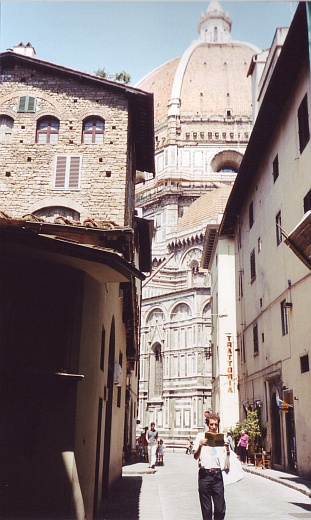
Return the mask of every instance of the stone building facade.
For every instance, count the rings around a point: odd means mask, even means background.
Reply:
[[[2,56],[1,110],[2,126],[7,128],[1,146],[2,179],[1,191],[5,196],[1,208],[19,216],[27,212],[39,213],[42,208],[65,206],[66,198],[74,220],[83,220],[90,217],[101,220],[111,220],[121,226],[132,226],[132,210],[134,203],[133,179],[136,175],[134,151],[128,144],[128,121],[132,116],[131,89],[106,81],[104,89],[102,79],[44,63],[34,58],[34,63],[18,54],[19,64],[17,69],[12,56]],[[148,137],[152,138],[149,128]]]
[[[1,465],[1,514],[2,518],[39,519],[47,518],[89,520],[98,516],[102,502],[122,475],[122,465],[127,452],[135,449],[137,410],[140,308],[142,272],[150,272],[150,223],[135,215],[135,186],[138,179],[136,170],[154,172],[153,107],[151,94],[37,59],[31,44],[1,53],[0,128],[0,298],[1,302],[0,333],[1,407],[0,411]]]
[[[247,73],[252,56],[260,50],[250,44],[233,41],[230,35],[232,21],[217,1],[212,1],[198,22],[199,37],[187,48],[182,56],[172,60],[150,73],[138,83],[138,87],[154,94],[155,149],[156,178],[146,175],[146,182],[137,189],[136,205],[142,216],[155,222],[152,248],[153,270],[143,288],[142,337],[139,414],[142,427],[154,420],[164,438],[172,444],[184,444],[189,434],[194,435],[203,427],[203,411],[211,408],[212,372],[212,355],[210,331],[211,315],[210,279],[207,270],[200,267],[206,225],[219,222],[250,136],[252,125],[252,95],[251,80]],[[161,381],[154,386],[153,380]]]

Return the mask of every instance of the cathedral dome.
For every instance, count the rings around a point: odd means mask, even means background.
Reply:
[[[260,50],[251,44],[230,40],[231,22],[227,12],[225,13],[218,2],[213,0],[205,13],[202,13],[198,26],[199,38],[192,43],[181,57],[171,60],[150,73],[136,85],[140,89],[154,93],[155,125],[169,116],[188,117],[197,115],[201,118],[208,118],[214,115],[226,117],[252,116],[251,78],[246,76],[253,55]]]
[[[177,233],[183,232],[196,227],[202,228],[202,224],[208,222],[208,221],[218,223],[218,216],[223,213],[232,188],[232,186],[222,186],[201,196],[192,203],[186,211],[180,220],[177,227]]]

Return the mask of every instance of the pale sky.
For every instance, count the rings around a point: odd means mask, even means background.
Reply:
[[[4,51],[22,42],[25,44],[29,42],[34,46],[37,58],[89,73],[93,73],[99,68],[104,68],[109,73],[125,71],[131,75],[131,84],[134,85],[147,74],[164,63],[183,54],[192,41],[198,39],[197,26],[201,14],[209,5],[209,1],[182,1],[176,0],[169,2],[160,0],[122,1],[37,1],[0,1],[1,16],[0,35],[0,50]],[[224,10],[228,12],[233,23],[231,35],[232,39],[251,43],[262,49],[269,47],[277,27],[289,26],[298,2],[268,1],[252,1],[232,1],[220,2]]]

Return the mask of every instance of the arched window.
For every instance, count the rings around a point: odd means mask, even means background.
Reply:
[[[5,116],[0,116],[0,142],[4,142],[8,143],[12,142],[12,131],[14,123],[14,121],[12,118]]]
[[[97,118],[91,117],[84,120],[83,125],[83,129],[82,142],[85,144],[103,144],[105,124],[104,120]]]
[[[56,118],[49,117],[44,117],[38,121],[37,126],[37,144],[58,144],[59,122]]]

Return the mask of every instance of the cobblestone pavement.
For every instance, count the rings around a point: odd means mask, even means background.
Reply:
[[[108,502],[105,503],[99,520],[202,520],[197,489],[197,464],[193,457],[180,453],[165,453],[164,466],[156,466],[155,470],[149,469],[147,464],[143,463],[130,464],[124,467],[122,479],[112,492]],[[281,472],[245,466],[246,478],[234,484],[227,486],[225,491],[227,506],[226,520],[261,520],[265,519],[280,520],[311,519],[311,480],[303,479],[299,477]]]

